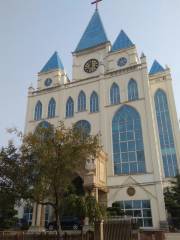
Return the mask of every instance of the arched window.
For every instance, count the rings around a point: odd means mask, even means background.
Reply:
[[[46,121],[41,121],[36,127],[34,132],[36,136],[40,138],[43,141],[52,137],[54,133],[54,126],[48,122]]]
[[[110,100],[111,104],[116,104],[120,103],[120,95],[119,86],[115,83],[113,83],[110,90]]]
[[[79,94],[78,99],[78,112],[86,111],[86,96],[84,92],[82,90]]]
[[[66,117],[73,117],[74,115],[74,102],[72,98],[70,97],[69,97],[66,104]]]
[[[165,177],[174,177],[177,173],[177,159],[175,146],[174,141],[172,126],[170,118],[169,110],[166,93],[162,90],[159,89],[155,94],[155,104],[157,121],[159,134],[160,143],[162,156],[164,169]]]
[[[90,134],[91,128],[91,126],[89,122],[85,120],[81,120],[77,122],[76,122],[74,126],[75,128],[80,130],[84,133],[86,134]]]
[[[56,103],[54,99],[55,98],[51,98],[50,102],[49,100],[48,111],[48,118],[54,118],[55,117],[56,107]]]
[[[141,121],[139,113],[133,108],[126,105],[119,109],[113,118],[112,123],[112,129],[113,149],[114,169],[114,173],[117,174],[144,173],[145,171],[145,162],[144,147],[142,134]]]
[[[90,100],[90,112],[98,112],[99,110],[99,102],[97,93],[94,91],[93,92],[91,95]]]
[[[128,100],[130,101],[139,99],[138,98],[138,89],[137,82],[135,80],[131,79],[128,84]]]
[[[39,101],[38,101],[35,107],[34,120],[37,121],[41,120],[42,116],[42,103]]]
[[[52,126],[49,122],[45,121],[43,121],[39,123],[35,130],[36,131],[40,128],[45,128],[45,129],[49,128],[53,128],[53,124]]]

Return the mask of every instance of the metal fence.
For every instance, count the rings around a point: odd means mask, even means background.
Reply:
[[[132,221],[129,219],[108,219],[107,221],[101,222],[96,222],[94,227],[94,231],[87,231],[85,234],[83,231],[77,232],[72,232],[64,233],[62,240],[132,240]],[[34,234],[29,232],[0,232],[0,240],[59,240],[56,234],[54,233],[47,232],[39,233]]]
[[[46,233],[39,233],[34,234],[26,232],[12,232],[8,231],[10,232],[0,232],[0,240],[59,240],[56,234],[52,233],[51,234],[44,232]],[[94,240],[94,232],[89,231],[85,233],[68,234],[66,232],[61,239],[62,240]]]
[[[125,220],[121,219],[121,220],[114,219],[110,221],[105,221],[103,225],[103,236],[104,240],[131,240],[132,238],[132,227],[131,220]]]

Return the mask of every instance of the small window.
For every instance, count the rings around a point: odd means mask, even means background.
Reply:
[[[54,118],[55,117],[56,107],[56,103],[53,97],[49,102],[48,109],[48,118]]]
[[[34,120],[37,121],[41,120],[42,116],[42,103],[39,101],[38,101],[35,107],[35,109]]]
[[[131,79],[128,84],[128,100],[130,101],[139,99],[138,98],[138,88],[137,84],[135,80]]]
[[[93,92],[91,95],[90,100],[90,111],[91,113],[96,112],[100,111],[99,110],[99,102],[97,93],[94,91]]]
[[[74,102],[72,98],[70,97],[69,97],[66,104],[66,116],[67,118],[75,116],[74,115]]]
[[[78,112],[81,112],[86,111],[86,96],[84,92],[82,90],[79,94],[78,99]]]
[[[120,103],[120,95],[119,86],[115,83],[113,83],[110,90],[110,101],[112,105]]]

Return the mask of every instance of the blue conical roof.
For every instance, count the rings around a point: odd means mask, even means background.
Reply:
[[[112,47],[111,51],[117,51],[123,49],[129,48],[133,46],[134,46],[133,42],[132,42],[123,30],[121,30],[121,31],[114,43]]]
[[[76,52],[80,51],[97,46],[104,43],[108,42],[108,39],[103,26],[98,10],[96,10],[91,19],[80,41],[75,51]]]
[[[59,69],[64,70],[64,67],[59,56],[57,52],[55,52],[48,61],[45,65],[40,72],[41,73],[47,72],[53,70]]]
[[[161,72],[164,72],[165,70],[159,63],[156,59],[153,63],[153,64],[149,73],[151,75]]]

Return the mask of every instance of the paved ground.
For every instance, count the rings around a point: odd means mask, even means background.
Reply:
[[[165,236],[166,236],[166,240],[180,240],[180,233],[166,233]]]

